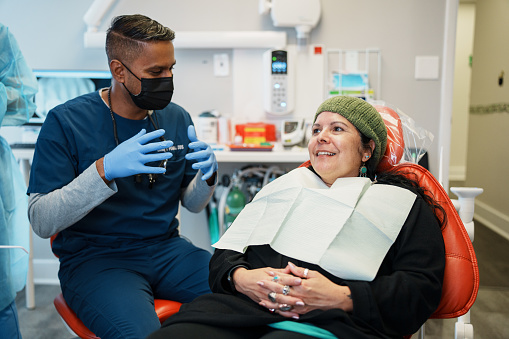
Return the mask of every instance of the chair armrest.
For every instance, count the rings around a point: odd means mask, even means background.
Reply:
[[[475,204],[475,197],[483,193],[483,188],[459,187],[451,187],[450,189],[454,194],[458,196],[458,203],[453,202],[465,227],[472,242],[473,242],[474,238],[474,228],[473,219]],[[459,209],[457,206],[459,202]]]

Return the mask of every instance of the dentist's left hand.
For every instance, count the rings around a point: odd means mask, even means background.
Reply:
[[[203,172],[202,180],[206,180],[212,177],[212,175],[217,171],[218,167],[215,155],[211,147],[206,143],[198,140],[196,134],[194,126],[190,125],[188,128],[188,137],[191,142],[187,145],[195,152],[186,154],[185,158],[188,160],[196,160],[197,162],[191,166],[194,169],[199,169]]]

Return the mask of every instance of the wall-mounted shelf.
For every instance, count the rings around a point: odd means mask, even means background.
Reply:
[[[287,42],[287,36],[286,32],[272,31],[197,31],[189,32],[184,31],[177,32],[174,42],[175,49],[220,49],[247,48],[251,49],[270,48],[282,48],[286,46]],[[106,32],[86,32],[84,35],[84,44],[86,48],[105,48]]]
[[[287,41],[287,37],[286,32],[272,31],[193,31],[189,32],[181,31],[177,31],[174,43],[175,48],[209,49],[252,48],[285,48]],[[83,19],[87,26],[86,32],[84,34],[84,42],[85,48],[104,48],[106,39],[106,31],[99,31],[106,14],[117,1],[115,0],[94,0],[83,17]]]
[[[92,70],[42,70],[34,69],[33,72],[35,76],[41,78],[45,77],[58,78],[80,78],[101,79],[111,79],[111,75],[110,71]]]

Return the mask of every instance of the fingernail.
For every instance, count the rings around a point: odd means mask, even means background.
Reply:
[[[291,317],[294,319],[297,319],[298,321],[299,317],[300,316],[295,315]]]
[[[257,284],[260,286],[264,286],[264,283],[262,281],[258,281]]]
[[[301,306],[305,306],[305,303],[300,301],[299,301],[295,303],[297,304],[295,305]]]
[[[295,284],[300,284],[301,283],[301,279],[300,278],[296,278],[294,281]]]
[[[268,274],[272,276],[276,275],[275,274],[273,271],[269,271]]]
[[[263,302],[261,302],[258,304],[264,307],[266,307],[266,304]]]
[[[289,263],[287,264],[293,268],[297,267],[291,262],[287,262]]]

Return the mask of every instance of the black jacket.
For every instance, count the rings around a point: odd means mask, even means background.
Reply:
[[[334,276],[317,266],[281,255],[273,250],[267,245],[249,247],[244,254],[229,250],[217,250],[211,259],[209,282],[213,293],[199,297],[189,304],[183,305],[179,313],[171,317],[164,323],[162,327],[181,322],[201,323],[224,327],[253,327],[290,319],[269,312],[266,308],[260,306],[247,297],[232,290],[226,276],[232,267],[242,265],[252,269],[266,267],[284,268],[290,260],[296,265],[319,271],[336,284],[350,286],[354,309],[351,313],[338,309],[324,311],[316,310],[300,316],[299,322],[307,322],[327,330],[342,339],[377,338],[398,338],[415,333],[435,310],[440,301],[445,262],[445,253],[444,244],[440,228],[431,210],[421,198],[417,197],[410,213],[400,233],[384,259],[375,279],[371,282],[346,280]]]

